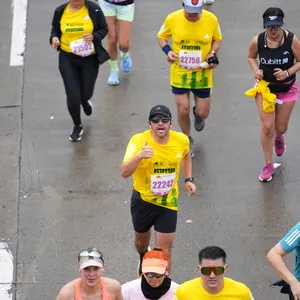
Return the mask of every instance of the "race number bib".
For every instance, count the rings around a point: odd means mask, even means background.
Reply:
[[[80,40],[76,40],[70,43],[70,47],[72,51],[72,53],[76,54],[76,55],[84,57],[89,56],[94,53],[94,45],[93,43],[85,42],[84,39],[78,39]]]
[[[189,51],[181,50],[179,53],[180,66],[183,68],[192,70],[201,68],[200,63],[201,65],[202,59],[202,52],[200,51]]]
[[[163,195],[167,195],[170,191],[174,183],[176,175],[177,174],[173,173],[171,174],[155,175],[151,175],[151,190],[153,193],[153,194],[162,196]]]

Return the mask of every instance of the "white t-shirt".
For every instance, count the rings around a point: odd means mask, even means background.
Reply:
[[[147,298],[145,298],[141,289],[141,278],[134,280],[126,283],[122,285],[122,291],[123,299],[126,300],[147,300]],[[177,290],[178,284],[172,281],[171,280],[171,284],[170,288],[167,293],[163,295],[160,299],[161,300],[172,300],[175,292]]]

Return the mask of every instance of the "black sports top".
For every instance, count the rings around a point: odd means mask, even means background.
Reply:
[[[287,70],[294,65],[295,58],[292,49],[292,42],[295,35],[289,31],[287,35],[284,30],[284,42],[279,47],[275,48],[270,48],[267,46],[266,33],[264,32],[258,35],[258,43],[259,67],[263,72],[263,79],[268,82],[270,82],[269,89],[270,87],[271,92],[287,92],[295,81],[296,75],[294,74],[282,81],[278,81],[273,74],[275,68],[279,68],[283,70]]]

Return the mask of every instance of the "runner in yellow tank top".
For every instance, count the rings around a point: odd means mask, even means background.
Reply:
[[[163,51],[167,54],[168,60],[171,64],[170,71],[170,84],[176,101],[179,118],[178,119],[182,132],[186,134],[190,139],[191,147],[191,156],[195,155],[193,147],[194,141],[191,136],[189,112],[190,113],[189,95],[191,91],[194,95],[195,105],[193,109],[194,117],[194,126],[196,131],[204,130],[205,120],[208,116],[210,108],[211,94],[211,90],[213,86],[212,71],[218,64],[216,53],[220,50],[222,37],[217,17],[212,13],[202,9],[203,0],[183,0],[184,8],[169,14],[166,18],[157,36],[159,44]],[[168,39],[172,39],[172,48],[168,43]]]

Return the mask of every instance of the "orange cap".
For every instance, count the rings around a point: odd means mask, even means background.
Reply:
[[[168,268],[168,261],[162,259],[152,258],[144,258],[142,262],[142,272],[145,273],[149,273],[151,272],[159,274],[164,274],[166,271],[167,266]]]

